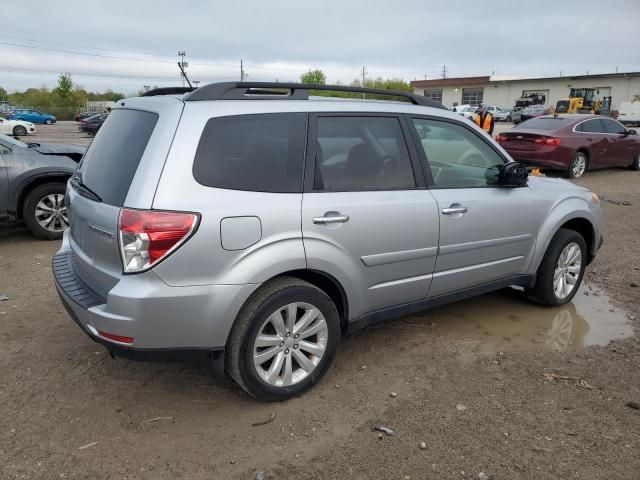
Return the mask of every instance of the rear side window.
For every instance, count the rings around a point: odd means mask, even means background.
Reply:
[[[154,113],[134,110],[118,109],[111,112],[90,146],[81,163],[80,168],[82,183],[100,197],[102,201],[110,205],[119,206],[123,205],[132,180],[158,119],[158,115]]]
[[[193,169],[194,178],[201,184],[206,186],[229,189],[279,193],[293,193],[302,191],[302,183],[305,143],[306,113],[276,113],[222,117],[210,119],[205,127],[197,149]]]

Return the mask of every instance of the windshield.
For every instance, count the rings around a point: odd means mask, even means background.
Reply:
[[[20,141],[14,139],[4,134],[0,134],[0,143],[4,145],[4,146],[8,148],[12,148],[13,146],[17,146],[25,148],[28,146],[24,143]]]

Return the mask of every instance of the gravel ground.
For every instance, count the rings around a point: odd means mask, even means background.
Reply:
[[[588,174],[580,182],[613,202],[628,200],[629,206],[603,200],[605,244],[586,277],[588,283],[572,305],[555,310],[532,306],[514,294],[495,293],[380,325],[344,339],[332,369],[317,387],[300,398],[278,404],[258,403],[225,379],[213,379],[199,366],[162,363],[137,363],[111,359],[102,347],[89,340],[67,316],[56,295],[49,264],[58,244],[34,240],[20,225],[0,226],[0,294],[9,297],[0,306],[0,478],[40,479],[210,479],[219,478],[254,479],[262,471],[265,478],[362,479],[444,478],[537,479],[637,479],[640,468],[640,411],[625,404],[640,401],[640,341],[637,318],[640,314],[640,289],[630,285],[640,281],[640,255],[636,244],[640,226],[640,172],[610,170]],[[32,141],[55,141],[64,138],[63,121]],[[382,425],[394,430],[395,435],[380,434],[371,428]]]

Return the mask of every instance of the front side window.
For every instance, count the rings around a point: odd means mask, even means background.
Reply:
[[[405,140],[399,120],[393,117],[337,116],[339,117],[319,116],[317,120],[317,129],[314,190],[327,191],[396,190],[415,188],[415,181]]]
[[[606,119],[600,119],[604,124],[604,126],[606,133],[615,134],[626,134],[626,128],[619,123],[612,120]]]
[[[306,124],[306,113],[277,113],[233,116],[213,118],[207,122],[198,145],[193,167],[194,178],[202,185],[213,187],[238,190],[280,193],[290,193],[301,192]]]
[[[449,122],[414,118],[413,123],[421,141],[421,145],[425,153],[435,188],[457,188],[496,186],[500,167],[504,164],[503,159],[480,137],[461,125]]]

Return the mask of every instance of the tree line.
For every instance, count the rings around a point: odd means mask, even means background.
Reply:
[[[4,88],[0,87],[0,100],[8,101],[15,107],[21,107],[32,108],[53,114],[60,120],[68,120],[73,118],[76,112],[85,110],[87,101],[115,101],[125,98],[124,94],[108,90],[104,92],[91,92],[74,83],[70,74],[62,72],[58,77],[56,88],[50,89],[45,87],[37,88],[29,88],[22,92],[8,93]]]
[[[125,94],[108,90],[104,92],[91,92],[74,83],[70,73],[60,73],[56,88],[50,89],[45,87],[37,88],[29,88],[22,92],[9,93],[0,86],[0,101],[9,101],[14,107],[27,107],[45,111],[54,115],[61,120],[73,119],[74,113],[85,110],[87,101],[116,101],[125,98]],[[359,87],[363,86],[367,88],[413,92],[410,84],[402,79],[396,78],[385,79],[378,77],[363,80],[355,79],[348,85]],[[301,83],[326,85],[326,74],[321,69],[311,69],[300,76]],[[325,96],[333,96],[345,98],[362,98],[362,93],[340,92],[332,92],[312,90],[312,95]],[[368,99],[387,99],[390,97],[372,94],[367,94]],[[144,90],[137,93],[144,94]],[[337,81],[335,85],[341,85]]]

